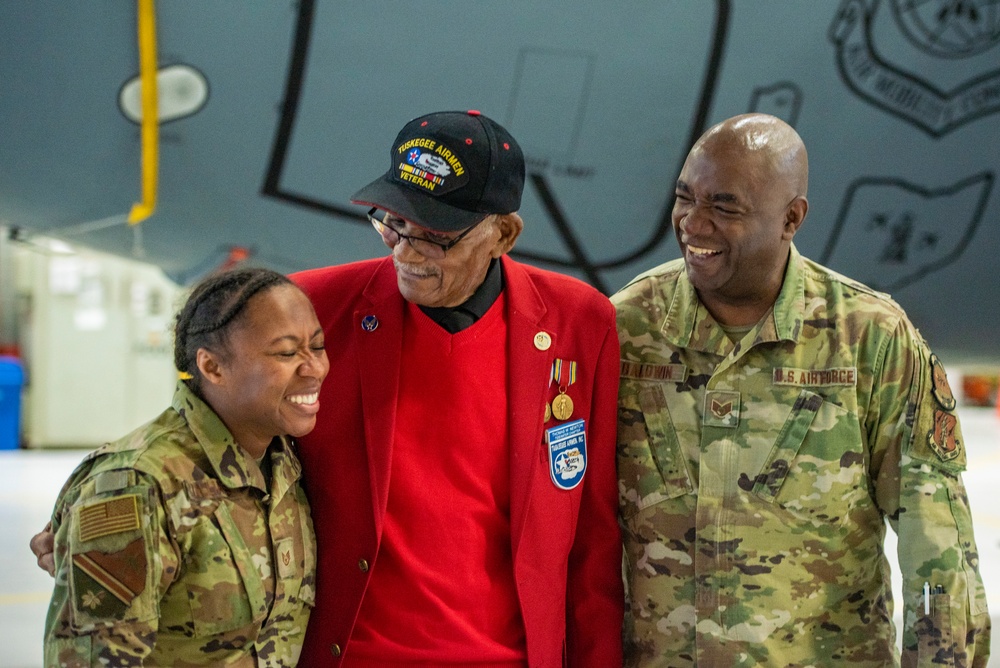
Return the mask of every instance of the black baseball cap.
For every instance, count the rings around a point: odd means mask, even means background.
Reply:
[[[396,137],[390,152],[390,168],[386,173],[354,194],[351,202],[381,208],[422,227],[437,231],[452,232],[468,228],[486,215],[511,213],[519,210],[525,175],[523,153],[514,138],[499,124],[475,110],[432,113],[415,119],[406,124]]]

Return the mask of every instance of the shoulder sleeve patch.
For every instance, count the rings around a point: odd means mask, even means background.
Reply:
[[[102,501],[85,506],[79,510],[78,520],[79,538],[80,542],[87,542],[105,536],[138,529],[141,525],[138,512],[137,495],[132,494]]]
[[[935,453],[942,461],[949,461],[958,457],[962,453],[961,443],[956,432],[957,418],[950,413],[940,409],[934,409],[934,415],[933,426],[927,435],[928,442]]]
[[[931,353],[930,360],[932,371],[932,393],[939,405],[946,411],[951,411],[955,409],[956,405],[956,401],[950,387],[944,367],[937,355]]]
[[[131,603],[145,588],[147,563],[144,540],[140,537],[115,553],[107,554],[96,550],[72,555],[74,605],[77,610],[86,610],[89,616],[112,619],[122,619]]]
[[[935,354],[925,352],[920,361],[909,400],[907,421],[912,427],[908,452],[913,457],[955,473],[964,471],[966,467],[966,455],[959,421],[954,412],[956,402],[949,385],[943,364]]]

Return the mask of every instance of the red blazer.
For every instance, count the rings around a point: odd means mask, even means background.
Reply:
[[[507,297],[512,551],[515,580],[525,625],[529,665],[533,668],[567,666],[590,668],[622,666],[620,635],[624,611],[615,458],[619,351],[613,306],[601,293],[575,279],[503,259],[504,289]],[[322,327],[331,368],[320,395],[321,409],[315,430],[301,440],[300,451],[318,539],[317,595],[300,666],[336,666],[343,651],[350,651],[349,640],[371,573],[376,570],[386,505],[394,433],[404,307],[391,257],[301,272],[292,277],[313,300]],[[569,392],[575,403],[573,418],[586,419],[588,463],[583,482],[571,491],[559,490],[551,480],[543,426],[545,404],[557,391],[548,384],[554,358],[578,361],[576,385]],[[545,350],[534,342],[539,331],[551,336],[551,347]]]

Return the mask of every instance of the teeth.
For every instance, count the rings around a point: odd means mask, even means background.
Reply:
[[[316,403],[318,400],[318,393],[311,393],[313,394],[300,395],[296,395],[288,397],[289,401],[296,404],[303,404],[310,405]]]
[[[707,255],[718,253],[719,251],[688,245],[687,249],[693,254],[702,256]]]

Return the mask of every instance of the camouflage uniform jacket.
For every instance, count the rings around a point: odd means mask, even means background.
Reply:
[[[898,558],[903,580],[903,666],[986,666],[989,650],[989,622],[966,494],[960,476],[967,460],[943,368],[897,304],[887,297],[801,257],[793,246],[782,290],[772,310],[735,345],[701,304],[680,259],[639,276],[615,296],[621,345],[618,460],[621,518],[626,546],[631,614],[626,614],[626,666],[898,666],[888,561],[883,551],[886,517],[898,537]],[[930,614],[924,614],[923,583],[931,585]]]
[[[145,426],[87,456],[61,491],[54,512],[56,581],[45,629],[45,666],[291,666],[297,662],[314,598],[315,540],[307,502],[299,483],[301,467],[289,439],[275,439],[268,450],[272,480],[268,491],[261,468],[239,448],[218,416],[180,382],[170,408]]]

